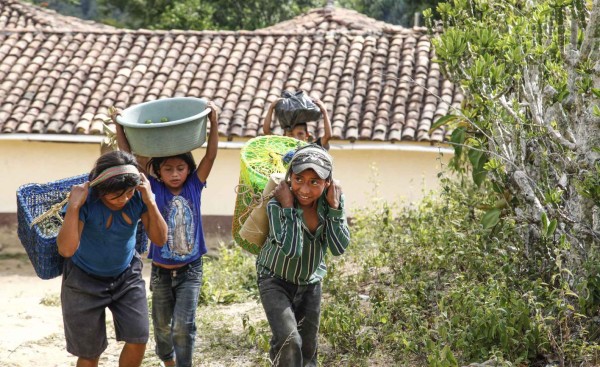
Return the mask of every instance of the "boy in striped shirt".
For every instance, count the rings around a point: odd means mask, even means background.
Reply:
[[[321,295],[321,282],[326,273],[325,256],[328,249],[335,256],[342,255],[349,244],[350,234],[344,211],[344,200],[340,184],[332,179],[333,161],[327,151],[314,144],[297,149],[290,163],[286,178],[274,189],[274,198],[266,205],[269,222],[269,234],[257,259],[258,285],[262,304],[273,334],[271,341],[270,357],[274,366],[317,366],[317,335],[319,327]]]

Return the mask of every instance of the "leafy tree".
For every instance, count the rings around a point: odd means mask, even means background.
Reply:
[[[201,0],[189,0],[182,2],[175,2],[170,6],[161,14],[158,22],[147,26],[148,28],[169,29],[209,29],[214,28],[212,18],[215,12],[214,6]]]
[[[569,260],[576,263],[589,257],[599,244],[600,232],[600,0],[452,0],[438,5],[444,31],[434,42],[439,59],[457,84],[463,87],[469,95],[461,110],[440,120],[433,128],[447,123],[455,127],[450,141],[455,145],[454,167],[459,170],[468,168],[476,184],[491,188],[497,204],[486,208],[483,225],[493,231],[502,219],[514,219],[530,248],[529,256],[538,258],[539,271],[562,266]]]
[[[41,7],[52,9],[62,14],[72,16],[84,18],[89,19],[84,9],[88,12],[92,11],[90,3],[91,0],[85,0],[81,1],[77,0],[28,0],[28,2]]]
[[[238,29],[254,29],[263,28],[291,18],[313,8],[323,6],[323,1],[319,0],[246,0],[242,1],[238,0],[212,0],[213,6],[218,6],[219,11],[214,13],[213,18],[213,22],[217,28],[233,30]]]
[[[435,15],[437,4],[444,0],[337,0],[340,6],[356,10],[373,18],[393,24],[401,25],[405,27],[412,27],[414,24],[415,13],[420,13],[427,9],[431,9]]]
[[[105,14],[110,14],[116,11],[126,14],[123,25],[129,28],[172,29],[219,29],[224,30],[253,29],[262,28],[291,18],[312,8],[322,6],[323,0],[287,0],[283,1],[269,0],[182,0],[175,1],[165,0],[99,0]]]

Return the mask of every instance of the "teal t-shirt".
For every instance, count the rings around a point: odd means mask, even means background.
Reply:
[[[101,199],[92,197],[90,189],[86,202],[79,211],[79,218],[84,224],[79,246],[72,258],[73,263],[89,274],[106,277],[111,277],[119,275],[127,268],[135,253],[136,234],[137,224],[143,213],[147,211],[147,207],[144,203],[140,194],[137,190],[122,210],[114,211],[105,206]],[[126,221],[123,215],[127,216],[130,220],[131,224]],[[110,226],[106,226],[110,219]]]

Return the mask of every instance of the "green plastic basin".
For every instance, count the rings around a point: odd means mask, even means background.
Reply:
[[[122,125],[132,150],[137,155],[149,157],[161,157],[177,155],[188,152],[201,146],[206,140],[207,117],[210,112],[205,99],[189,97],[173,97],[146,102],[132,106],[122,111],[116,119],[118,124]]]

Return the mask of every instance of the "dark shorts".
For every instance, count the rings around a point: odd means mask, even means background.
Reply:
[[[149,336],[149,317],[145,286],[145,282],[142,277],[142,261],[136,254],[126,270],[117,277],[101,277],[89,274],[80,269],[68,258],[64,262],[61,292],[61,299],[65,334],[68,352],[76,356],[88,359],[97,359],[108,346],[105,319],[106,307],[112,312],[116,334],[116,339],[127,343],[142,344],[147,343]]]

